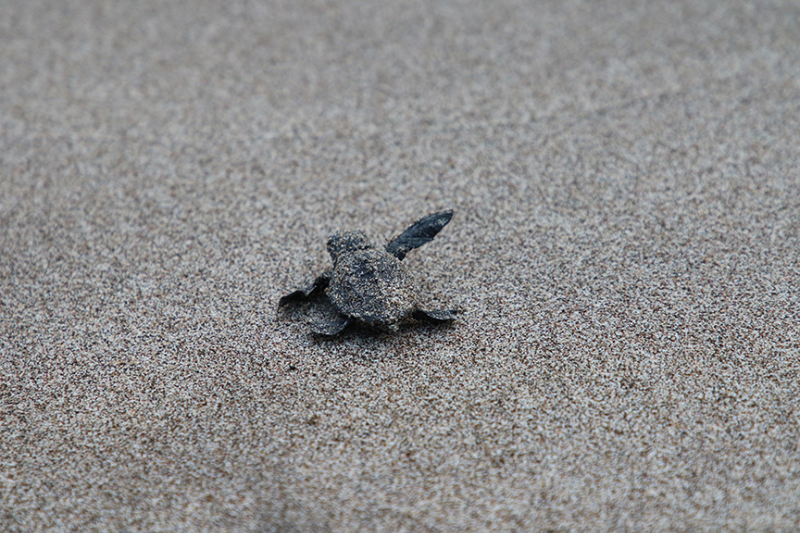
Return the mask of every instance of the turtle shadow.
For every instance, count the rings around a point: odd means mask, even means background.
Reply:
[[[318,344],[342,344],[349,340],[394,341],[407,337],[432,333],[453,328],[454,324],[450,322],[433,323],[418,321],[408,321],[399,325],[397,330],[386,330],[360,323],[351,323],[341,332],[336,335],[327,335],[309,332],[309,336]]]

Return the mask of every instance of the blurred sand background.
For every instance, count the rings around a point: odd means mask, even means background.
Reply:
[[[0,528],[4,531],[392,531],[797,531],[800,526],[800,173],[800,4],[793,0],[737,1],[230,1],[5,0],[0,9]],[[453,207],[456,217],[434,242],[407,257],[429,303],[465,310],[454,327],[409,326],[394,336],[351,331],[331,341],[312,338],[302,323],[275,312],[277,299],[328,266],[325,239],[336,228],[360,228],[382,243],[425,213]]]

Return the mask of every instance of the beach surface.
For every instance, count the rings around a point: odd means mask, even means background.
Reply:
[[[414,1],[88,1],[5,0],[0,31],[0,531],[190,531],[194,532],[797,531],[800,525],[800,7],[796,1]],[[277,312],[277,300],[331,266],[325,240],[337,229],[360,229],[381,245],[423,216],[447,208],[456,214],[433,242],[407,255],[425,306],[462,310],[450,328],[408,322],[395,334],[352,328],[331,339],[312,336],[301,314]]]

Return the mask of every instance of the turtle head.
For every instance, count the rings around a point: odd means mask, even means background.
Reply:
[[[360,231],[347,231],[345,232],[337,232],[330,237],[327,243],[327,248],[333,260],[334,265],[342,254],[355,252],[359,250],[365,250],[373,247],[366,235]]]

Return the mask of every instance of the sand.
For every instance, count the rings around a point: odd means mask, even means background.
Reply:
[[[800,527],[800,150],[800,8],[792,1],[565,2],[119,1],[7,0],[0,21],[0,530],[6,531],[392,531],[797,531]],[[385,242],[424,214],[450,207],[456,215],[434,242],[408,255],[426,304],[463,309],[452,328],[410,324],[394,335],[353,329],[334,339],[314,338],[300,319],[275,312],[278,299],[329,266],[325,238],[337,228],[363,229],[375,242]]]

